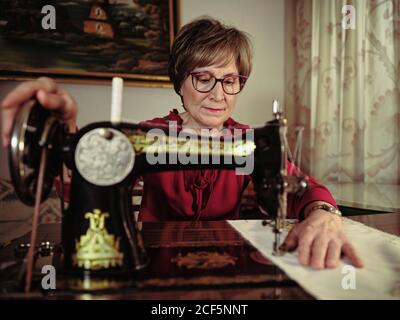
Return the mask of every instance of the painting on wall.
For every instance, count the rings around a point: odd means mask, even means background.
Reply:
[[[167,69],[170,47],[179,26],[179,0],[30,0],[0,0],[0,49],[0,78],[5,79],[27,79],[45,75],[67,82],[84,83],[94,83],[109,82],[113,76],[123,77],[131,85],[170,86]]]

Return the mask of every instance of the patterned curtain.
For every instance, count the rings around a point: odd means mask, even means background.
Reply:
[[[294,133],[296,127],[304,126],[302,169],[325,182],[349,182],[400,183],[400,0],[286,0],[286,107],[290,132]],[[355,29],[343,29],[342,24],[342,9],[343,5],[352,5],[355,9]],[[290,143],[295,142],[292,134],[289,138]]]

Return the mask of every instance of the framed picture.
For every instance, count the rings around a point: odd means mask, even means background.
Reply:
[[[117,76],[123,77],[128,85],[151,86],[170,86],[167,68],[171,44],[180,25],[180,0],[27,0],[0,0],[1,9],[0,14],[0,79],[30,79],[45,75],[55,78],[63,82],[84,83],[96,83],[109,82],[112,77]]]

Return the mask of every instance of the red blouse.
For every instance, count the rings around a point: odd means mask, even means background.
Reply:
[[[144,174],[143,179],[144,183],[142,200],[139,215],[139,220],[152,222],[159,221],[200,220],[223,220],[239,218],[239,209],[242,195],[250,179],[250,176],[236,175],[235,170],[200,169],[193,170],[170,171]],[[288,218],[297,218],[308,203],[315,201],[324,201],[336,206],[334,199],[327,189],[310,176],[309,181],[309,187],[302,197],[288,195]],[[171,121],[176,121],[179,127],[183,121],[177,110],[173,110],[165,118],[156,118],[145,123],[159,125],[166,125]],[[229,129],[246,129],[250,126],[241,124],[230,118],[223,125]],[[299,171],[294,165],[288,162],[288,173]]]

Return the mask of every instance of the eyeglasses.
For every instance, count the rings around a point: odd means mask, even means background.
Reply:
[[[222,87],[224,92],[229,95],[235,95],[239,93],[243,88],[246,81],[248,77],[240,75],[230,75],[223,77],[225,78],[218,79],[209,72],[193,72],[189,74],[192,76],[192,83],[194,88],[199,92],[203,93],[207,93],[214,89],[214,88],[218,82],[221,82]]]

